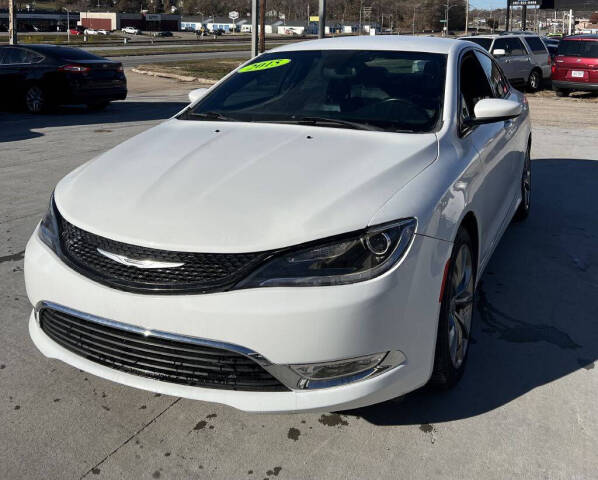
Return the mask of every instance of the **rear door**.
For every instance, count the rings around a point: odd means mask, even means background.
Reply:
[[[510,54],[511,65],[513,73],[513,81],[520,83],[527,83],[532,69],[532,62],[528,53],[520,38],[516,37],[509,37],[505,39],[506,41],[507,47]]]
[[[551,70],[551,62],[549,53],[546,46],[538,36],[525,36],[523,38],[533,59],[533,63],[542,69],[542,77],[545,79],[550,78]]]
[[[18,47],[7,47],[2,49],[1,48],[2,56],[0,60],[0,84],[4,92],[8,92],[8,95],[17,96],[21,93],[27,74],[28,63],[30,59],[29,51]]]
[[[516,73],[514,68],[514,64],[512,64],[511,54],[507,44],[506,38],[496,38],[492,47],[491,53],[494,55],[495,50],[504,50],[506,54],[498,56],[494,56],[496,60],[505,74],[509,80],[513,80],[516,76]]]

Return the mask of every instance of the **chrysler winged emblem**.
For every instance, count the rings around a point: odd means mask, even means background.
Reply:
[[[148,269],[171,268],[179,267],[184,265],[184,263],[166,262],[159,261],[148,259],[134,259],[118,254],[106,251],[100,248],[97,248],[98,253],[116,262],[126,266],[130,266],[142,269]]]

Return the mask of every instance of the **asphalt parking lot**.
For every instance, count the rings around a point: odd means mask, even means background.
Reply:
[[[115,103],[102,113],[91,113],[74,108],[43,116],[0,111],[0,395],[0,479],[144,478],[269,479],[423,478],[464,479],[598,479],[598,428],[596,400],[598,393],[598,164],[598,103],[591,97],[557,99],[548,93],[530,96],[534,124],[532,213],[526,222],[509,227],[480,284],[470,360],[464,379],[454,390],[443,393],[420,391],[387,403],[355,411],[323,414],[250,415],[228,407],[158,395],[112,383],[43,357],[31,343],[26,326],[31,306],[26,298],[23,275],[23,251],[27,240],[46,208],[55,182],[75,167],[171,115],[184,106],[190,85],[129,74],[130,94],[127,101]]]

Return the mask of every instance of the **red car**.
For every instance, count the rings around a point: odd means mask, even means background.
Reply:
[[[76,35],[74,36],[82,35],[82,32],[79,30],[72,28],[69,30],[70,35]]]
[[[552,67],[552,84],[557,96],[562,97],[566,96],[572,91],[589,91],[598,93],[598,35],[574,35],[563,39],[559,44],[558,49]]]

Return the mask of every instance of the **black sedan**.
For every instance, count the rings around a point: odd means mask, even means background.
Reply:
[[[121,63],[105,59],[79,49],[50,45],[19,45],[17,46],[0,46],[0,91],[4,92],[3,97],[15,102],[23,103],[31,113],[40,113],[55,105],[74,104],[86,104],[91,109],[102,109],[108,105],[110,101],[125,99],[127,94],[127,84]]]

